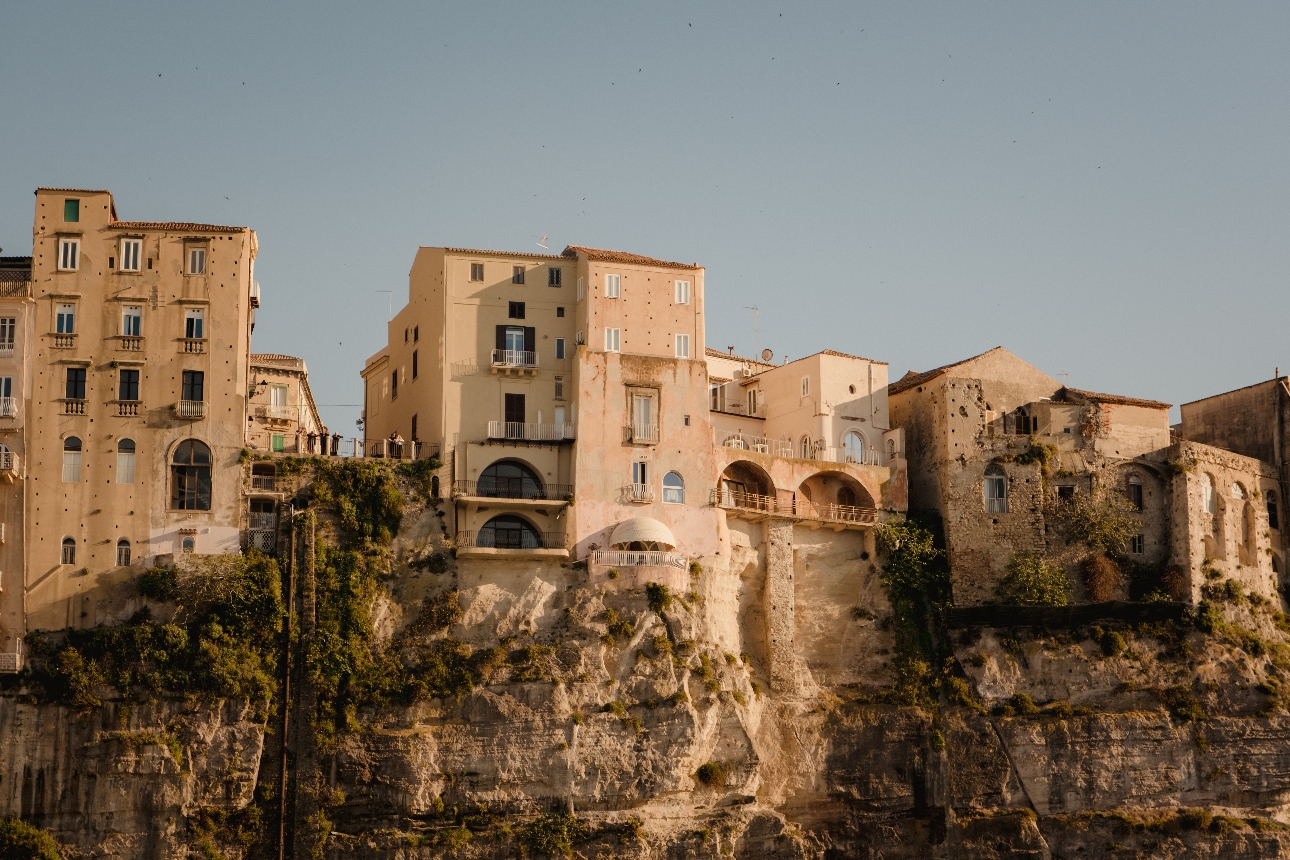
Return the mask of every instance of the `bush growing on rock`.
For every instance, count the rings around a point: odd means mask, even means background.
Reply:
[[[57,843],[50,834],[17,818],[0,819],[0,856],[9,860],[63,860]]]
[[[645,588],[649,609],[657,614],[661,614],[671,606],[673,598],[669,588],[664,584],[648,582]]]
[[[696,772],[695,777],[701,784],[714,789],[724,788],[726,783],[726,775],[720,763],[716,762],[707,762],[699,767]]]
[[[1041,605],[1062,606],[1068,604],[1068,582],[1065,574],[1060,566],[1033,552],[1021,552],[1014,555],[1008,564],[1005,578],[996,591],[998,597],[1005,603],[1021,605]]]
[[[591,829],[571,814],[548,814],[537,819],[520,830],[517,836],[517,840],[523,848],[540,855],[557,855],[567,857],[572,857],[574,844],[584,841],[591,836]]]
[[[1087,593],[1091,602],[1099,603],[1112,600],[1121,586],[1122,579],[1121,572],[1116,563],[1102,553],[1095,553],[1084,558],[1079,564]]]
[[[172,569],[161,567],[154,567],[139,575],[136,581],[136,587],[141,595],[152,600],[166,601],[174,598],[177,590],[177,573]]]

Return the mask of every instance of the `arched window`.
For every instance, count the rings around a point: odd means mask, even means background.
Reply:
[[[1135,509],[1139,511],[1143,509],[1143,484],[1141,478],[1135,474],[1129,476],[1128,483],[1128,499],[1130,503]]]
[[[678,473],[673,471],[666,474],[663,479],[663,502],[671,504],[684,504],[684,483],[682,478]]]
[[[837,505],[854,507],[856,500],[854,491],[849,487],[843,486],[838,490],[837,497]]]
[[[1015,433],[1018,435],[1029,435],[1036,432],[1037,420],[1032,419],[1025,407],[1021,407],[1016,410],[1014,421],[1015,423]]]
[[[477,537],[476,545],[480,547],[489,547],[503,549],[533,549],[542,547],[541,535],[525,520],[515,515],[501,515],[489,520],[480,530]]]
[[[117,543],[117,560],[116,562],[118,566],[128,566],[131,562],[131,545],[128,539],[121,538]]]
[[[76,551],[76,544],[74,538],[69,536],[62,539],[61,552],[61,563],[68,565],[75,563]]]
[[[1279,518],[1277,504],[1277,497],[1275,491],[1268,490],[1266,494],[1266,502],[1269,524],[1269,528],[1279,530]]]
[[[477,495],[486,497],[501,498],[540,499],[545,497],[542,491],[542,482],[536,473],[525,465],[516,461],[500,461],[492,464],[483,470],[477,483]]]
[[[858,431],[848,431],[843,438],[843,449],[845,462],[859,464],[864,462],[865,444],[863,436]]]
[[[1242,484],[1238,482],[1234,482],[1231,489],[1232,497],[1238,500],[1244,500],[1247,494]]]
[[[181,542],[181,549],[183,553],[193,553],[195,550],[195,537],[191,536],[185,536]]]
[[[812,459],[812,446],[810,436],[803,436],[800,441],[800,457],[803,459]]]
[[[992,464],[985,470],[984,491],[985,512],[992,513],[1007,513],[1007,478],[1003,469],[996,464]]]
[[[211,455],[209,447],[200,441],[189,439],[179,443],[175,450],[171,468],[171,508],[177,510],[211,510]]]
[[[64,440],[63,453],[63,465],[62,482],[80,482],[82,455],[82,444],[80,438],[73,436],[69,436]]]
[[[1205,512],[1212,515],[1216,513],[1216,505],[1214,481],[1212,476],[1207,473],[1202,477],[1202,499]]]
[[[121,484],[133,484],[135,468],[135,442],[131,439],[122,439],[118,442],[117,451],[117,468],[116,483]]]

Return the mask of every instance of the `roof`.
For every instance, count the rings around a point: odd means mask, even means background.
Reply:
[[[116,221],[112,221],[108,226],[109,229],[142,230],[164,230],[194,232],[202,232],[239,233],[247,231],[251,228],[230,226],[201,224],[189,222]]]
[[[282,365],[289,365],[303,368],[305,362],[301,358],[280,354],[261,354],[251,353],[250,358],[251,363]]]
[[[619,524],[613,531],[610,538],[610,546],[616,546],[638,542],[655,542],[665,545],[670,549],[675,548],[677,544],[676,540],[667,526],[654,519],[646,517],[636,517]]]
[[[36,189],[37,192],[45,191],[49,192],[72,193],[95,194],[111,194],[110,190],[102,189],[97,189],[69,188],[41,186]]]
[[[489,255],[509,257],[518,257],[565,261],[565,257],[560,255],[542,254],[527,252],[520,252],[452,247],[443,247],[444,252],[471,255]]]
[[[705,354],[712,357],[723,358],[734,361],[743,362],[760,365],[767,367],[774,367],[779,366],[772,363],[736,355],[732,353],[719,351],[709,347],[705,347]]]
[[[1265,380],[1245,386],[1184,403],[1182,406],[1191,405],[1238,392],[1270,384],[1274,384],[1288,380],[1284,374],[1270,379]]]
[[[0,256],[0,268],[30,268],[32,263],[32,257],[28,256]]]
[[[813,357],[813,355],[826,355],[864,361],[874,364],[888,365],[886,362],[845,353],[830,349],[826,349],[811,355],[806,356],[806,358]]]
[[[999,346],[980,354],[924,372],[909,371],[897,381],[888,385],[888,395],[897,394],[919,385],[923,384],[943,374],[952,369],[1004,348]]]
[[[1081,399],[1116,405],[1123,405],[1154,409],[1171,409],[1171,404],[1156,401],[1088,391],[1067,387],[1063,387],[1058,393],[1056,400],[1066,400],[1067,396],[1072,394]]]
[[[576,258],[578,253],[584,254],[590,261],[599,262],[610,262],[634,265],[651,266],[685,269],[696,269],[701,268],[697,263],[689,264],[666,261],[625,252],[572,245],[567,245],[561,256],[568,258]]]

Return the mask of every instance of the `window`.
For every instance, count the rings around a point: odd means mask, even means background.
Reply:
[[[128,566],[131,562],[131,546],[129,540],[122,538],[117,543],[117,566]]]
[[[678,334],[675,336],[676,344],[676,358],[690,358],[690,338],[688,334]]]
[[[678,280],[675,283],[675,304],[689,304],[690,300],[690,281]]]
[[[61,563],[67,565],[75,564],[76,552],[75,540],[70,537],[66,537],[62,540],[61,557]]]
[[[1014,430],[1016,435],[1029,435],[1037,432],[1037,418],[1032,418],[1028,413],[1025,407],[1021,407],[1016,412],[1014,422]]]
[[[288,393],[289,387],[284,384],[274,384],[269,386],[270,401],[270,405],[274,407],[285,408],[287,404]]]
[[[68,367],[66,371],[65,398],[69,400],[84,400],[86,395],[86,369],[82,367]]]
[[[686,413],[683,417],[683,426],[690,426],[690,415]]]
[[[509,302],[508,318],[515,319],[525,319],[525,302]]]
[[[484,267],[482,263],[472,263],[470,267],[470,280],[481,282],[484,280]]]
[[[80,481],[82,450],[82,444],[80,438],[73,436],[69,436],[64,440],[63,451],[63,466],[62,481],[75,483]]]
[[[204,275],[206,272],[206,248],[190,247],[188,250],[188,262],[187,275]]]
[[[846,507],[855,507],[856,503],[855,493],[850,487],[842,486],[837,493],[837,504]]]
[[[121,439],[117,446],[117,455],[116,484],[134,484],[136,444],[132,439]]]
[[[523,285],[525,282],[525,270],[523,266],[513,266],[512,284],[519,285]]]
[[[413,343],[419,342],[419,325],[413,327]]]
[[[810,376],[801,377],[800,388],[800,397],[809,397],[811,389],[810,380]]]
[[[855,464],[863,464],[865,455],[865,441],[862,435],[856,431],[848,431],[843,438],[843,450],[845,462]]]
[[[1269,524],[1269,528],[1279,531],[1279,522],[1276,493],[1272,491],[1268,491],[1266,495],[1266,502]]]
[[[1231,488],[1231,492],[1233,499],[1240,500],[1244,500],[1246,497],[1246,492],[1242,484],[1238,482],[1234,482]]]
[[[185,370],[182,374],[182,380],[181,399],[187,401],[204,401],[204,372]]]
[[[414,441],[418,440],[418,418],[417,414],[413,414],[411,421],[411,426],[410,439]]]
[[[525,520],[515,515],[501,515],[490,520],[480,529],[476,542],[476,546],[503,549],[532,549],[541,548],[543,544],[541,536],[533,526]]]
[[[524,394],[506,393],[504,397],[504,420],[507,425],[514,425],[517,433],[522,432],[526,414]],[[508,426],[508,431],[512,428]]]
[[[530,340],[527,327],[507,326],[500,328],[500,341],[498,348],[513,352],[529,351]],[[531,339],[535,348],[535,331]]]
[[[399,374],[397,369],[391,373],[391,399],[397,399],[398,393]]]
[[[562,287],[562,270],[551,266],[548,270],[548,287]]]
[[[1216,504],[1214,482],[1213,477],[1206,473],[1202,478],[1202,499],[1204,511],[1212,515],[1216,513]]]
[[[987,513],[1007,513],[1007,478],[1003,470],[997,464],[991,464],[985,471],[984,493],[985,509]]]
[[[191,536],[185,536],[181,541],[181,549],[184,554],[192,554],[195,550],[195,537]]]
[[[809,436],[803,436],[800,441],[799,447],[800,457],[803,459],[812,459],[813,454],[811,440]]]
[[[412,377],[414,380],[418,378],[419,373],[418,364],[418,351],[414,350],[412,354]]]
[[[409,329],[405,326],[404,335],[405,345],[409,340]]]
[[[79,266],[79,238],[59,238],[59,245],[58,270],[75,271]]]
[[[749,415],[756,415],[757,413],[758,393],[756,389],[751,389],[746,393],[747,410]]]
[[[620,352],[620,329],[616,328],[605,328],[605,352]]]
[[[127,306],[123,308],[122,317],[122,335],[133,337],[141,336],[141,330],[142,308],[139,306]]]
[[[13,352],[15,346],[16,324],[16,318],[12,317],[0,318],[0,354],[8,354]]]
[[[190,308],[185,311],[185,337],[189,339],[200,339],[204,338],[204,309],[196,308]]]
[[[642,487],[648,484],[647,471],[647,462],[634,462],[632,465],[632,484]]]
[[[556,376],[554,379],[554,399],[558,401],[562,401],[565,399],[564,388],[564,376]]]
[[[527,466],[520,462],[504,460],[491,464],[481,472],[476,491],[479,496],[493,498],[540,499],[545,497],[541,480],[538,475]]]
[[[637,389],[631,395],[631,407],[632,435],[633,441],[658,441],[658,412],[656,402],[656,396],[654,392]]]
[[[1073,499],[1075,494],[1075,485],[1062,485],[1057,487],[1057,494],[1059,501],[1065,501]]]
[[[0,417],[16,417],[16,404],[12,403],[13,393],[13,377],[9,376],[0,376]]]
[[[71,334],[75,332],[75,305],[69,304],[59,304],[56,310],[56,333],[61,334]]]
[[[1144,548],[1145,540],[1143,534],[1138,534],[1130,537],[1130,553],[1140,555],[1144,553]]]
[[[682,478],[677,472],[668,472],[663,479],[663,502],[667,504],[684,504],[684,483]]]
[[[584,296],[584,281],[582,277],[577,280],[576,293],[576,297],[578,301],[582,300]]]
[[[605,298],[619,298],[621,290],[621,277],[617,274],[605,274]]]
[[[557,360],[561,360],[565,359],[565,338],[556,338],[555,343],[555,357]]]
[[[1131,505],[1137,510],[1141,511],[1143,508],[1143,484],[1141,478],[1137,475],[1131,475],[1128,480],[1128,499]]]
[[[65,199],[64,206],[64,213],[63,220],[66,222],[79,222],[79,199]]]
[[[119,376],[118,400],[125,401],[139,401],[139,380],[140,372],[136,369],[120,369]]]
[[[564,307],[556,307],[556,318],[563,318],[565,315],[565,311]]]
[[[141,239],[122,239],[120,247],[121,271],[136,272],[140,270]]]
[[[211,456],[209,447],[197,440],[188,439],[179,443],[175,450],[171,468],[171,508],[177,510],[211,510]]]

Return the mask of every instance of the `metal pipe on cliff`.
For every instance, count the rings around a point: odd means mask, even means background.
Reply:
[[[280,735],[281,759],[280,764],[278,856],[279,860],[286,860],[286,847],[287,792],[288,776],[288,739],[290,692],[290,671],[292,615],[294,596],[293,578],[295,559],[294,505],[288,502],[288,552],[284,585],[284,618],[282,644],[282,685]]]

